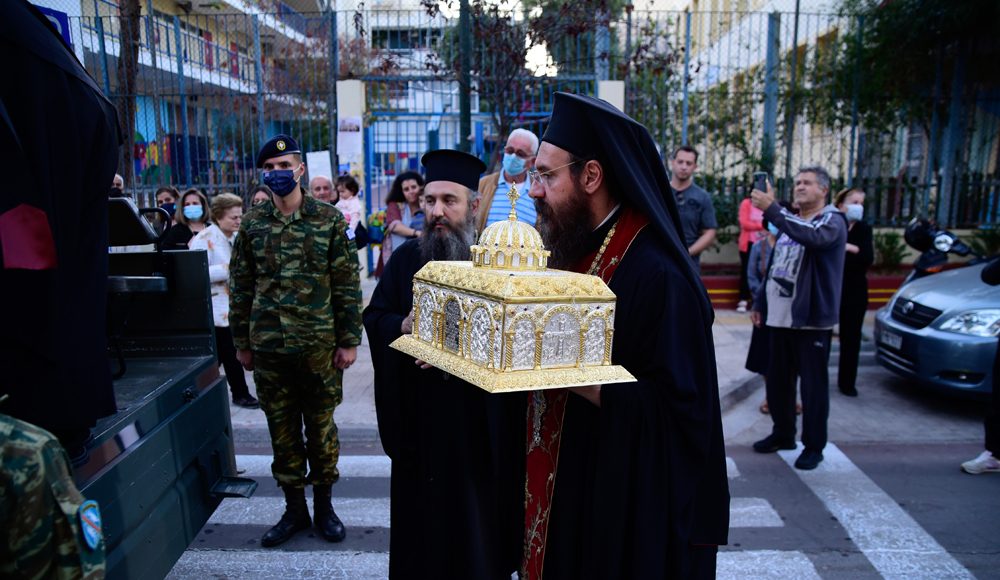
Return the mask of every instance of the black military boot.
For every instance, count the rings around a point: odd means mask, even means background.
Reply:
[[[332,485],[313,485],[314,497],[314,521],[323,538],[331,542],[341,542],[346,536],[346,530],[343,524],[333,509],[331,503]]]
[[[311,522],[303,488],[282,487],[286,502],[286,509],[279,522],[264,534],[261,541],[262,547],[273,547],[284,543],[296,533],[311,526]]]

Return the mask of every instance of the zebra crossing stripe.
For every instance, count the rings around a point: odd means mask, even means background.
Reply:
[[[886,493],[856,466],[834,444],[828,444],[823,452],[824,459],[815,470],[807,471],[792,469],[824,504],[829,512],[837,519],[872,565],[885,578],[973,578],[972,574],[956,560]],[[787,464],[792,465],[802,449],[801,443],[798,450],[778,452]]]
[[[328,551],[306,552],[285,552],[279,549],[255,550],[187,550],[166,578],[171,579],[206,578],[238,578],[245,580],[312,577],[317,578],[357,579],[384,579],[388,577],[388,554],[383,552],[344,552]]]
[[[740,473],[734,459],[727,456],[726,459],[727,475],[728,479],[735,479],[740,477]]]
[[[784,527],[784,522],[771,505],[769,501],[763,498],[747,497],[735,497],[730,499],[730,528],[775,527]]]
[[[346,579],[385,579],[388,575],[388,554],[381,552],[342,552],[328,551],[306,552],[285,552],[279,549],[269,550],[252,549],[248,550],[188,550],[166,577],[172,580],[191,578],[205,578],[223,574],[227,577],[251,580],[285,577],[294,578],[312,577]],[[717,578],[721,580],[749,578],[783,580],[794,578],[798,580],[812,580],[821,578],[809,558],[802,552],[762,550],[758,551],[723,551],[718,555]]]
[[[271,526],[281,518],[285,508],[284,497],[254,497],[249,499],[237,498],[224,499],[209,520],[208,524],[264,525]],[[389,498],[333,498],[333,507],[346,527],[381,527],[388,528],[390,524],[389,507]]]
[[[250,499],[232,498],[224,500],[209,520],[209,524],[273,525],[281,517],[285,506],[283,497],[255,497]],[[389,498],[340,498],[334,497],[334,508],[347,527],[390,527]],[[730,526],[734,528],[755,527],[782,527],[784,523],[768,501],[762,498],[738,498],[732,498],[730,506],[731,517]]]
[[[391,460],[385,455],[341,455],[338,461],[338,468],[342,477],[379,477],[390,478]],[[271,477],[272,455],[253,455],[241,454],[236,456],[236,464],[238,469],[244,472],[239,475],[247,477]]]
[[[799,580],[817,580],[821,578],[810,559],[803,553],[795,551],[760,550],[758,551],[721,551],[718,555],[716,576],[717,580],[729,580],[764,579],[785,580],[792,578]]]

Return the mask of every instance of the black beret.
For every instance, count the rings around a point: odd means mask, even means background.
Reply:
[[[260,149],[256,159],[256,167],[261,168],[265,160],[289,154],[301,154],[301,150],[297,142],[290,136],[283,134],[278,134],[265,143]]]
[[[443,149],[429,152],[423,155],[421,162],[426,170],[425,183],[436,181],[449,181],[461,184],[473,191],[477,191],[480,176],[486,171],[486,165],[480,159],[470,154],[454,150]]]

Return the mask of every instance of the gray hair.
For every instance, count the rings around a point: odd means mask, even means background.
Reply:
[[[511,138],[518,136],[526,138],[530,144],[530,150],[533,156],[537,152],[539,145],[539,138],[532,132],[523,128],[515,129],[509,134],[507,142],[509,142]]]
[[[823,167],[819,165],[813,165],[809,166],[804,166],[799,168],[797,174],[807,173],[811,173],[815,175],[818,184],[829,192],[831,185],[831,178],[827,170]]]
[[[313,182],[318,179],[323,179],[330,183],[331,187],[335,185],[333,181],[329,176],[322,174],[318,174],[311,177],[309,181],[309,188],[311,189]]]

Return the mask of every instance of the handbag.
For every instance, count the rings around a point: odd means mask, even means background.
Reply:
[[[368,231],[363,224],[359,223],[355,230],[355,235],[354,240],[356,244],[357,249],[362,249],[368,245],[370,241],[370,237]]]

